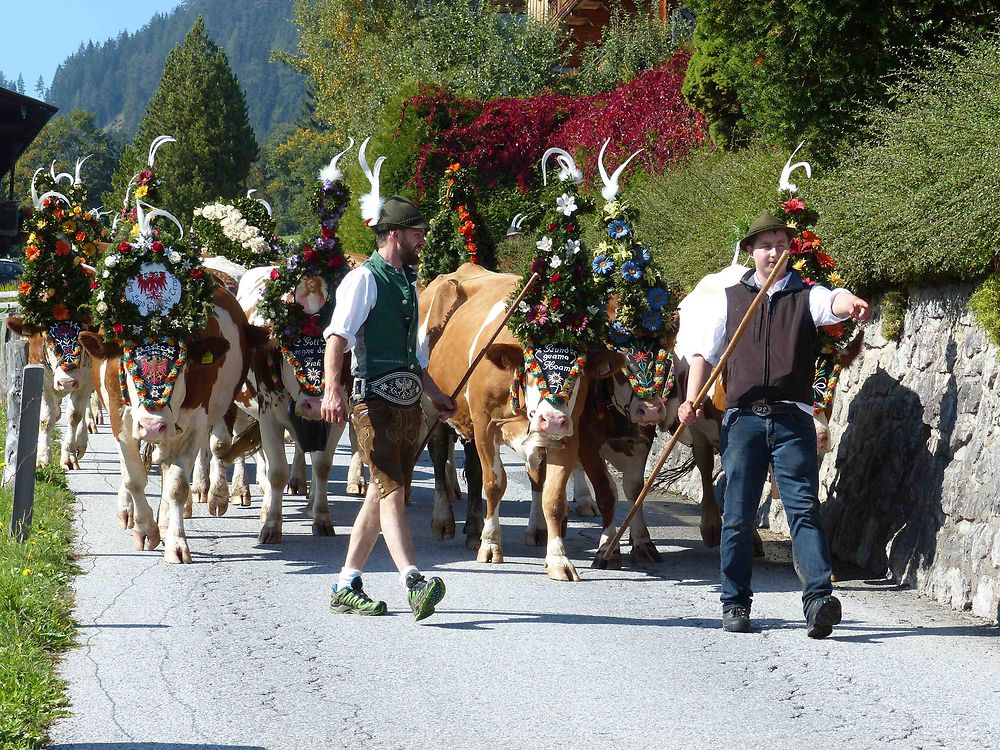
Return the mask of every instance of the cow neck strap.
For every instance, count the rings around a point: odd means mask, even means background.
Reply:
[[[634,396],[644,400],[651,400],[658,397],[665,397],[672,389],[675,377],[672,360],[665,349],[657,348],[655,357],[650,350],[637,347],[626,347],[619,350],[625,355],[628,363],[626,370]]]
[[[554,393],[550,390],[545,373],[535,354],[535,348],[529,346],[524,349],[524,366],[525,380],[528,373],[534,378],[542,400],[546,400],[557,406],[566,404],[571,397],[581,373],[586,364],[586,354],[578,355],[560,386],[558,391]]]

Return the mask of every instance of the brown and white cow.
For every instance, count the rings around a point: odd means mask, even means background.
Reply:
[[[588,352],[586,365],[566,403],[557,406],[542,398],[533,376],[528,372],[524,386],[524,411],[514,414],[510,407],[510,392],[515,375],[524,365],[524,349],[508,329],[502,330],[456,400],[456,414],[449,422],[462,438],[473,441],[482,469],[482,485],[487,507],[481,527],[474,508],[466,523],[467,544],[479,537],[477,561],[499,563],[503,561],[499,504],[506,488],[506,474],[499,454],[502,443],[511,446],[525,461],[532,484],[532,495],[540,499],[541,517],[529,518],[528,541],[547,540],[545,565],[548,577],[558,580],[579,580],[579,575],[566,554],[563,538],[566,516],[566,485],[579,454],[579,425],[590,380],[607,376],[624,365],[621,355],[604,349]],[[420,294],[421,336],[429,345],[429,373],[445,393],[452,393],[506,311],[506,302],[520,281],[517,276],[490,272],[467,262],[454,273],[439,276]],[[452,493],[435,492],[435,524],[451,515]]]
[[[220,456],[228,449],[229,438],[224,419],[246,377],[251,352],[259,333],[250,327],[235,297],[220,287],[214,291],[214,312],[204,330],[193,336],[187,346],[186,363],[180,368],[165,407],[150,410],[140,397],[136,374],[123,368],[124,343],[116,340],[106,344],[98,334],[85,332],[80,335],[81,343],[94,359],[98,387],[108,411],[121,459],[122,482],[119,492],[118,515],[123,528],[133,528],[133,541],[136,549],[154,550],[163,538],[165,561],[190,563],[191,557],[184,527],[184,509],[190,498],[190,477],[197,452],[211,436],[213,453]],[[153,444],[162,477],[159,526],[146,499],[147,472],[141,456],[141,442]],[[138,368],[147,357],[162,357],[160,349],[168,344],[153,341],[130,349]],[[219,496],[219,502],[228,502],[228,492],[211,493]]]
[[[79,468],[79,461],[85,454],[88,443],[88,432],[96,429],[93,416],[88,417],[94,386],[90,357],[80,346],[79,335],[86,328],[76,321],[63,321],[52,324],[44,331],[28,331],[20,317],[9,317],[6,324],[11,331],[28,339],[29,362],[44,365],[44,383],[36,461],[38,466],[45,466],[50,462],[53,431],[61,415],[61,401],[68,400],[68,423],[61,447],[60,463],[67,470]]]

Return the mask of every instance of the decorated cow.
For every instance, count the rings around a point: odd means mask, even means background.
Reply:
[[[86,264],[93,263],[104,236],[97,212],[84,209],[88,193],[79,175],[86,158],[76,162],[75,174],[56,174],[54,162],[50,170],[51,181],[38,178],[45,170],[35,171],[31,187],[34,212],[29,224],[23,273],[18,291],[21,316],[7,318],[8,328],[29,338],[29,361],[46,365],[37,456],[38,465],[49,464],[53,430],[60,416],[62,400],[68,401],[68,423],[61,450],[60,463],[66,469],[76,469],[87,448],[88,412],[94,387],[89,358],[80,347],[79,336],[91,323],[90,308],[94,269]]]
[[[119,492],[119,518],[123,526],[131,528],[136,549],[154,550],[162,539],[166,562],[192,561],[184,527],[184,510],[190,499],[190,477],[198,450],[210,439],[214,454],[222,456],[230,444],[224,418],[246,377],[255,333],[232,294],[216,285],[201,264],[197,252],[186,242],[179,222],[168,213],[137,200],[135,232],[125,231],[99,261],[95,313],[102,333],[83,332],[79,340],[95,360],[98,386],[108,411],[121,458],[122,483]],[[147,470],[141,455],[142,443],[151,444],[163,478],[159,523],[154,518],[146,496]],[[221,513],[229,502],[224,473],[215,478],[209,504]],[[177,231],[165,228],[164,219],[174,223]]]

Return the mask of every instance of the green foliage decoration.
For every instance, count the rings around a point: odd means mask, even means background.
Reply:
[[[467,172],[458,162],[447,167],[440,189],[438,213],[429,221],[431,226],[420,259],[419,278],[425,285],[441,274],[454,272],[462,263],[469,262],[493,269],[495,265],[492,248],[484,246],[484,240],[488,241],[475,205],[475,196],[471,188]]]
[[[204,256],[220,256],[245,267],[250,268],[273,264],[277,259],[280,249],[274,238],[275,223],[264,204],[259,200],[249,197],[242,197],[230,202],[220,198],[213,203],[195,209],[191,230],[192,242],[200,247]]]

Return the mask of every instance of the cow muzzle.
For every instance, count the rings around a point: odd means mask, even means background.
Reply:
[[[65,392],[72,392],[78,390],[80,386],[80,379],[69,376],[60,376],[55,379],[55,386],[58,391]]]
[[[136,428],[137,436],[140,440],[152,443],[161,441],[167,437],[168,429],[168,424],[163,418],[157,417],[143,417],[138,420]]]
[[[321,409],[322,398],[316,397],[301,397],[296,400],[295,411],[296,415],[305,419],[314,420],[322,420]]]
[[[637,401],[633,403],[632,414],[632,421],[638,425],[644,425],[657,424],[665,417],[666,409],[662,400],[654,402],[644,401]]]
[[[570,420],[566,415],[559,413],[550,413],[540,412],[535,414],[532,420],[532,431],[536,432],[547,437],[558,437],[566,435],[570,426]]]

